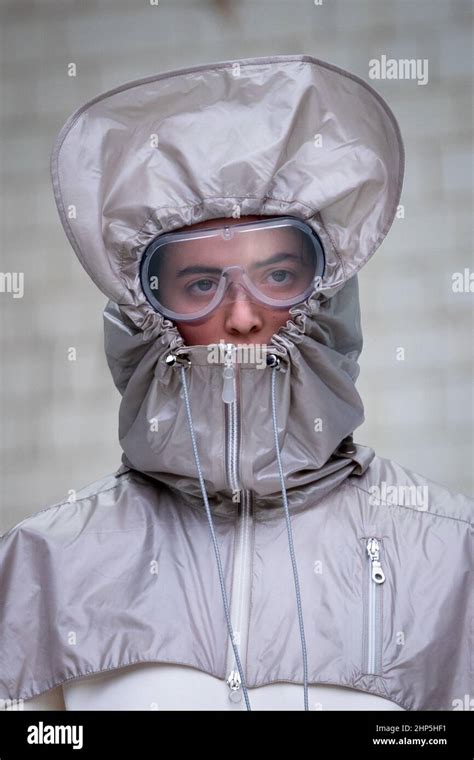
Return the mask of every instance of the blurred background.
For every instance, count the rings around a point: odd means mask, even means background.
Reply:
[[[387,101],[399,122],[407,155],[403,196],[405,219],[396,219],[383,245],[358,276],[365,338],[358,389],[365,403],[366,421],[355,433],[355,440],[452,490],[473,496],[473,294],[452,292],[452,273],[473,270],[472,190],[473,186],[472,7],[470,0],[296,0],[167,0],[135,2],[128,0],[18,0],[1,3],[0,88],[1,161],[1,272],[25,272],[25,297],[0,292],[0,444],[0,533],[28,515],[66,498],[69,492],[113,472],[120,464],[121,451],[118,440],[119,395],[112,382],[103,350],[102,311],[107,301],[85,274],[66,238],[55,207],[49,175],[49,160],[53,141],[68,115],[91,98],[124,82],[187,66],[272,54],[304,53],[342,67],[367,80]],[[421,86],[414,80],[369,80],[369,60],[383,56],[398,59],[429,59],[429,82]],[[77,348],[77,362],[65,360],[69,345]],[[77,77],[67,76],[70,62],[77,65]],[[397,360],[397,348],[405,349],[405,361]]]

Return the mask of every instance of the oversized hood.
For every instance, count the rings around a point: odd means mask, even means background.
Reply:
[[[207,64],[165,73],[131,82],[99,96],[75,112],[60,131],[51,154],[51,168],[54,194],[64,229],[85,270],[109,299],[104,314],[106,355],[116,385],[123,397],[120,410],[119,436],[125,465],[144,472],[193,498],[202,499],[193,445],[194,432],[204,480],[210,499],[237,489],[250,489],[261,504],[276,505],[281,497],[275,451],[278,443],[290,505],[302,504],[310,490],[312,499],[358,468],[363,472],[374,452],[366,447],[351,445],[350,436],[364,420],[363,405],[355,387],[362,341],[356,274],[382,242],[393,221],[401,193],[405,156],[397,122],[383,99],[362,80],[341,69],[305,55],[284,55]],[[234,216],[237,208],[239,215],[290,215],[306,221],[319,235],[326,253],[326,270],[322,289],[291,310],[292,317],[273,337],[266,351],[274,356],[264,368],[254,362],[240,362],[237,404],[233,412],[222,401],[222,362],[210,362],[208,346],[186,347],[175,325],[155,312],[146,300],[139,283],[139,261],[147,245],[156,235],[207,219]],[[270,377],[274,361],[280,362],[275,392],[278,438],[273,435]],[[188,398],[183,387],[182,365],[186,368]]]

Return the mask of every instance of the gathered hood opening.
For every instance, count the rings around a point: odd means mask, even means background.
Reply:
[[[218,499],[231,491],[224,454],[226,434],[226,409],[222,399],[224,363],[220,351],[212,356],[209,346],[186,346],[175,325],[163,318],[155,333],[146,340],[116,304],[110,301],[104,311],[105,349],[108,363],[116,386],[122,395],[119,425],[119,438],[124,454],[123,463],[159,480],[200,502],[201,495],[187,422],[180,374],[165,360],[173,353],[191,361],[188,384],[194,427],[201,444],[201,459],[208,496]],[[275,354],[280,358],[280,375],[277,395],[279,443],[283,458],[283,470],[291,504],[296,509],[305,501],[305,486],[319,481],[318,499],[338,483],[338,478],[347,476],[348,468],[366,468],[374,453],[367,447],[347,447],[354,457],[343,459],[339,447],[364,420],[363,405],[355,385],[359,372],[358,359],[362,346],[357,276],[354,276],[330,298],[323,294],[316,294],[289,310],[293,317],[274,334],[265,351],[268,356]],[[240,437],[239,468],[239,488],[253,491],[258,505],[272,507],[282,504],[275,459],[270,404],[270,367],[250,354],[249,361],[243,352],[239,359],[241,401],[238,408]]]

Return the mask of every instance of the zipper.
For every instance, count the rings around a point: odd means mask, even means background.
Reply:
[[[230,343],[225,344],[223,378],[223,384],[222,399],[224,403],[228,404],[232,407],[236,407],[236,376],[238,371],[238,367],[235,360],[236,352],[236,345]]]
[[[222,399],[225,406],[226,474],[228,487],[232,492],[233,500],[237,496],[236,544],[235,548],[229,613],[234,634],[234,642],[238,649],[242,667],[245,671],[245,660],[243,655],[246,650],[249,621],[249,610],[251,579],[251,543],[253,532],[253,513],[251,491],[242,489],[239,477],[239,460],[240,438],[239,418],[240,412],[240,369],[235,360],[236,348],[235,344],[225,344]],[[227,651],[227,674],[228,696],[230,701],[238,703],[242,700],[241,680],[230,639]]]
[[[385,577],[380,560],[380,543],[376,537],[369,537],[366,542],[366,552],[369,558],[368,579],[368,590],[366,616],[366,629],[367,633],[365,651],[365,673],[374,674],[380,672],[381,664],[382,606],[382,585],[385,581]]]
[[[232,586],[229,611],[234,637],[234,643],[238,650],[242,668],[245,672],[246,662],[243,656],[247,649],[250,612],[250,595],[252,580],[252,567],[254,523],[254,510],[251,490],[241,488],[239,473],[240,427],[240,368],[235,359],[237,346],[229,343],[224,345],[222,400],[225,406],[225,463],[227,486],[232,492],[233,500],[238,499],[236,530],[237,539],[233,563]],[[237,666],[231,640],[229,640],[226,658],[228,694],[229,700],[235,703],[242,702],[241,678]],[[191,362],[185,346],[166,356],[165,362],[170,366],[180,363],[190,366]],[[285,355],[281,350],[271,347],[271,353],[267,358],[267,367],[279,366]]]
[[[241,493],[241,500],[238,508],[237,529],[237,544],[235,552],[230,614],[234,635],[234,642],[238,649],[242,667],[245,671],[246,663],[244,655],[247,646],[250,605],[252,540],[253,530],[253,519],[251,492],[244,489]],[[227,674],[226,682],[229,688],[228,697],[233,702],[240,702],[242,698],[241,681],[231,642],[229,640],[227,656]]]
[[[238,461],[239,451],[239,407],[240,385],[240,371],[235,359],[236,353],[236,348],[234,344],[226,344],[224,359],[222,399],[225,405],[226,470],[228,486],[234,494],[241,490],[238,475],[239,465]]]

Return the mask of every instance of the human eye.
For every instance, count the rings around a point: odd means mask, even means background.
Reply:
[[[201,278],[197,280],[190,283],[186,286],[186,290],[189,295],[193,296],[208,295],[214,291],[216,284],[211,278]]]
[[[267,277],[267,282],[270,284],[282,285],[286,285],[293,281],[294,277],[294,273],[292,270],[282,269],[276,269],[269,273]]]

